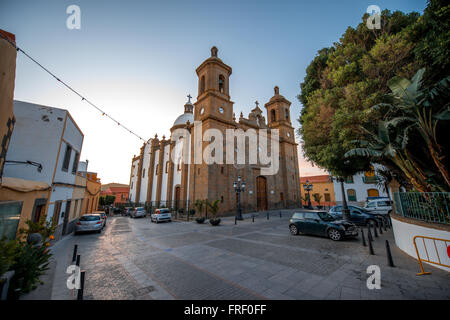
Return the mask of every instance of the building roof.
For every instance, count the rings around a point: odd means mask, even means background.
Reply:
[[[8,177],[3,177],[0,186],[6,188],[16,191],[23,192],[42,191],[51,189],[50,188],[50,187],[46,182],[26,180],[24,179]]]
[[[195,122],[194,121],[194,115],[191,113],[184,113],[178,117],[175,121],[173,125],[173,126],[182,124],[186,124],[188,120],[191,123]]]
[[[300,177],[300,183],[305,183],[307,179],[310,183],[318,183],[331,182],[330,175],[318,175],[316,176]]]

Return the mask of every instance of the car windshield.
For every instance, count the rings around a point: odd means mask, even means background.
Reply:
[[[80,219],[80,221],[93,221],[100,220],[100,216],[82,216]]]
[[[318,212],[319,217],[323,220],[326,221],[331,221],[335,220],[329,213],[325,212]]]

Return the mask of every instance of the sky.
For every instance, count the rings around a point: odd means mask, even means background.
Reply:
[[[274,85],[280,86],[280,93],[292,103],[290,110],[294,128],[299,128],[298,119],[302,106],[297,97],[307,67],[319,49],[333,45],[349,26],[356,27],[369,5],[377,5],[383,10],[410,12],[414,11],[423,13],[427,1],[406,0],[336,1],[270,1],[258,0],[195,1],[81,0],[0,0],[0,28],[16,35],[17,45],[71,86],[144,139],[148,139],[156,135],[170,137],[170,129],[177,116],[183,113],[187,94],[197,97],[197,78],[195,70],[210,54],[210,47],[215,46],[219,49],[218,56],[234,70],[230,78],[230,94],[236,116],[242,111],[246,118],[257,99],[263,106],[273,95]],[[83,132],[84,138],[81,160],[89,160],[89,171],[97,172],[103,183],[117,182],[129,184],[132,156],[138,154],[143,142],[102,115],[64,87],[19,52],[17,58],[14,99],[67,109]],[[71,15],[65,12],[69,5],[79,5],[81,13],[81,29],[67,29],[66,20]],[[300,137],[296,137],[299,147],[301,177],[326,173],[301,157]]]

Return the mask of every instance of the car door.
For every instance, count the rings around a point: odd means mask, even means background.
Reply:
[[[331,212],[330,210],[330,214],[337,220],[341,220],[342,218],[342,206],[336,206]]]
[[[350,221],[358,225],[364,225],[365,218],[363,214],[358,210],[354,208],[350,208]]]
[[[318,213],[312,212],[308,212],[304,214],[304,226],[305,230],[304,233],[319,235],[322,235],[321,224],[320,225],[321,220],[317,214]]]

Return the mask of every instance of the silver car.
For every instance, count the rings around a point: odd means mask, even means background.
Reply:
[[[138,208],[131,209],[130,212],[130,216],[131,218],[142,217],[146,217],[147,214],[144,207],[136,207]]]
[[[158,223],[161,221],[166,221],[171,222],[171,216],[170,212],[168,208],[162,208],[160,209],[156,209],[154,213],[151,216],[151,221],[154,222]]]
[[[99,233],[102,231],[104,225],[104,221],[101,216],[100,214],[85,214],[79,218],[79,220],[75,225],[75,232],[73,233],[77,234],[83,232],[90,232],[95,231]]]

